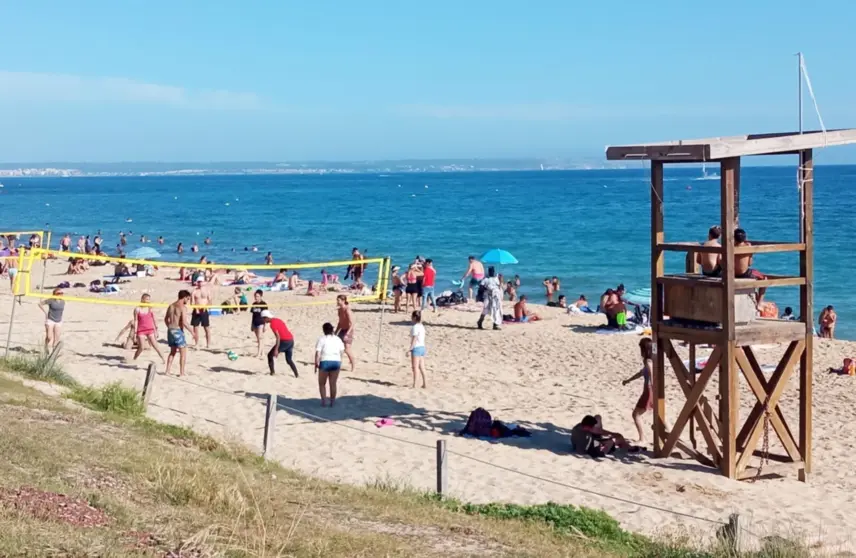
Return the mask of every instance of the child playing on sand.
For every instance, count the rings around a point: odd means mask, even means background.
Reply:
[[[263,299],[263,291],[259,289],[254,292],[254,301],[250,309],[251,315],[251,330],[255,335],[257,342],[257,351],[256,358],[262,358],[262,339],[265,328],[265,321],[262,316],[262,312],[268,309],[268,305]]]
[[[411,343],[407,354],[411,357],[412,373],[412,388],[416,388],[417,372],[421,375],[423,390],[426,386],[425,366],[424,361],[426,353],[425,339],[426,331],[421,319],[421,312],[415,310],[412,314],[412,326],[410,334]]]
[[[654,400],[653,386],[651,378],[651,371],[653,367],[653,340],[647,337],[640,340],[639,346],[641,355],[643,362],[643,367],[638,373],[623,381],[622,385],[626,385],[630,382],[640,378],[644,379],[643,390],[632,413],[632,416],[638,432],[638,440],[640,443],[644,441],[644,434],[641,422],[641,417],[648,411],[653,409],[653,398]]]

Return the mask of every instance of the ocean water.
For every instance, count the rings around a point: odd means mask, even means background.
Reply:
[[[161,253],[173,261],[194,261],[200,256],[189,253],[190,244],[198,242],[202,253],[219,262],[263,263],[266,251],[272,251],[276,262],[348,260],[351,248],[357,246],[371,257],[390,255],[395,263],[407,265],[417,255],[433,258],[438,269],[438,287],[447,288],[464,273],[468,257],[496,247],[510,251],[521,263],[498,270],[508,276],[520,274],[524,291],[535,302],[543,301],[542,279],[555,275],[562,280],[562,291],[571,299],[582,293],[596,299],[606,288],[622,282],[630,289],[650,286],[650,204],[649,171],[642,167],[627,170],[408,174],[375,175],[369,174],[172,177],[52,178],[5,179],[0,195],[0,230],[52,229],[56,242],[63,233],[92,234],[101,229],[109,250],[117,244],[119,231],[131,232],[129,248],[137,247],[140,235],[167,238]],[[856,278],[852,278],[852,215],[856,214],[856,166],[817,167],[815,174],[815,309],[832,303],[839,314],[838,336],[856,339]],[[751,239],[797,241],[799,212],[795,167],[744,167],[741,179],[740,222]],[[675,167],[665,169],[666,235],[667,241],[704,241],[708,227],[719,222],[719,180],[700,180],[700,169]],[[756,255],[755,267],[763,271],[797,275],[797,254]],[[773,288],[767,294],[783,308],[788,304],[798,312],[797,288]],[[683,270],[683,254],[667,254],[667,272]],[[181,257],[174,252],[179,240],[188,251]],[[201,244],[207,234],[214,240],[211,246]],[[243,251],[255,244],[259,252]]]

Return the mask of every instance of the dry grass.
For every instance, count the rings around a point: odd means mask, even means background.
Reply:
[[[227,447],[193,432],[148,421],[57,406],[50,398],[0,375],[0,421],[4,425],[0,443],[0,486],[13,489],[26,486],[84,499],[111,517],[107,527],[83,528],[34,518],[14,509],[0,509],[0,556],[171,556],[217,556],[256,557],[495,556],[598,556],[602,553],[552,532],[547,526],[471,517],[442,508],[419,495],[335,485],[299,476],[237,448]]]
[[[0,374],[0,489],[33,488],[79,498],[107,514],[109,521],[104,527],[82,527],[36,517],[18,509],[0,506],[0,557],[92,556],[225,557],[243,558],[312,557],[334,558],[495,556],[534,557],[629,557],[714,558],[730,556],[721,549],[694,550],[689,540],[654,541],[626,533],[606,514],[567,507],[468,506],[411,492],[397,479],[380,479],[366,488],[337,485],[299,475],[239,448],[230,447],[186,429],[127,414],[97,413],[65,405]],[[782,543],[746,556],[792,558],[807,556],[803,547]]]

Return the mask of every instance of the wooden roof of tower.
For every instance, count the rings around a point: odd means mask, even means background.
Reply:
[[[606,147],[606,160],[655,160],[666,162],[686,163],[715,161],[733,157],[756,155],[794,154],[802,150],[841,145],[856,144],[856,129],[834,129],[836,130],[781,133],[758,134],[672,141],[657,143]]]

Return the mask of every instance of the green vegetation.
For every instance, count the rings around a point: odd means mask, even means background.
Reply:
[[[97,388],[79,385],[72,387],[68,394],[69,398],[78,402],[93,410],[129,417],[136,417],[144,415],[144,407],[140,394],[135,390],[130,389],[117,382]]]
[[[735,556],[717,545],[706,549],[687,539],[655,540],[623,530],[615,519],[602,511],[557,504],[522,506],[507,504],[474,505],[417,493],[396,479],[380,479],[366,488],[337,485],[301,475],[264,460],[245,448],[230,446],[184,428],[159,423],[143,417],[139,394],[116,384],[97,389],[72,386],[69,397],[103,413],[89,412],[51,398],[0,373],[0,454],[0,557],[82,556],[117,557],[168,556],[218,556],[239,558],[306,557],[453,557],[458,556],[684,558],[803,558],[809,555],[804,547],[780,540],[768,542],[762,551]],[[49,504],[59,493],[73,502],[53,510]],[[38,506],[28,506],[28,498],[46,497]],[[78,516],[71,512],[82,508],[87,512]]]
[[[61,351],[61,345],[57,345],[51,352],[47,352],[32,354],[10,354],[0,360],[0,364],[5,369],[30,379],[46,382],[68,387],[76,385],[74,379],[66,373],[58,362],[58,358]]]

